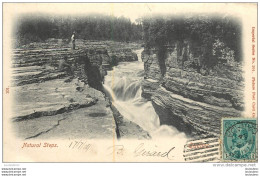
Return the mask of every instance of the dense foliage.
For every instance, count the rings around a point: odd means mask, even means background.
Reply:
[[[142,25],[140,24],[132,23],[129,19],[122,17],[118,17],[99,15],[77,16],[57,16],[35,15],[23,15],[17,19],[15,31],[15,35],[18,43],[21,44],[25,44],[31,42],[36,42],[43,41],[49,38],[53,38],[70,39],[70,38],[74,30],[76,33],[76,38],[91,40],[111,40],[128,42],[129,41],[137,41],[142,39]]]
[[[202,66],[209,68],[224,60],[237,62],[241,61],[241,26],[238,20],[232,18],[227,16],[223,17],[217,16],[214,17],[198,15],[199,16],[165,16],[149,17],[143,18],[142,25],[143,23],[144,36],[145,48],[155,48],[160,49],[158,53],[161,60],[165,59],[162,53],[167,45],[178,44],[179,49],[182,50],[184,48],[185,44],[189,43],[193,56],[199,58]],[[184,61],[185,57],[182,58]]]

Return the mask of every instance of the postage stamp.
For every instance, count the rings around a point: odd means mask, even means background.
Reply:
[[[229,161],[240,162],[248,162],[252,161],[253,162],[257,161],[257,121],[256,119],[248,118],[223,118],[222,121],[222,137],[221,135],[222,143],[222,161],[226,161],[231,162]]]
[[[258,102],[257,95],[258,75],[258,49],[257,3],[114,3],[3,3],[3,92],[2,144],[3,162],[178,162],[195,163],[229,161],[255,161],[257,157],[257,126]],[[223,119],[223,130],[221,127],[222,117],[250,117],[250,119]],[[220,151],[223,146],[223,156]],[[223,133],[223,139],[219,138]]]

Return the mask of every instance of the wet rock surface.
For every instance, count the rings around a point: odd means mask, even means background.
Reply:
[[[151,139],[151,137],[149,133],[143,130],[140,126],[135,124],[134,122],[130,121],[123,117],[117,109],[112,105],[111,104],[111,109],[112,109],[116,124],[117,128],[116,129],[117,137],[120,139]]]

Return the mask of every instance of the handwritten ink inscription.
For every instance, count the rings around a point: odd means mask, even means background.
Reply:
[[[145,146],[145,143],[141,143],[132,151],[130,152],[132,153],[134,157],[157,157],[166,158],[169,160],[173,160],[174,158],[174,151],[175,147],[170,147],[169,149],[165,150],[160,150],[158,146],[154,145],[154,147],[149,146]],[[114,145],[116,146],[111,146],[107,148],[107,151],[109,155],[115,154],[118,155],[124,155],[124,154],[126,150],[124,146],[122,145]]]
[[[119,155],[123,156],[121,155],[124,155],[125,151],[125,147],[122,145],[113,145],[115,146],[111,146],[107,148],[107,151],[108,155],[113,155],[114,154]]]
[[[80,150],[85,152],[90,151],[93,147],[94,146],[86,141],[79,141],[75,140],[71,142],[70,141],[69,148],[71,149],[75,149]]]
[[[154,146],[156,147],[152,149],[148,149],[146,148],[144,143],[140,143],[142,144],[139,144],[136,148],[134,152],[134,156],[141,156],[158,157],[165,157],[170,160],[172,160],[174,157],[173,152],[175,148],[176,147],[172,147],[167,150],[162,151],[157,148],[157,146]]]

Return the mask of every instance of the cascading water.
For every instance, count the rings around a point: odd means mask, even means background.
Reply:
[[[177,129],[171,126],[164,125],[160,126],[160,122],[159,118],[154,109],[150,101],[148,101],[141,96],[141,83],[143,79],[144,73],[144,67],[143,63],[141,59],[141,53],[143,49],[134,51],[138,54],[138,61],[132,62],[122,62],[117,66],[113,67],[113,70],[108,72],[107,76],[105,76],[104,87],[107,92],[108,92],[110,97],[113,104],[122,115],[125,118],[132,121],[140,126],[145,130],[151,134],[152,138],[161,137],[172,137],[174,136],[180,139],[187,139],[184,133],[180,133]]]

